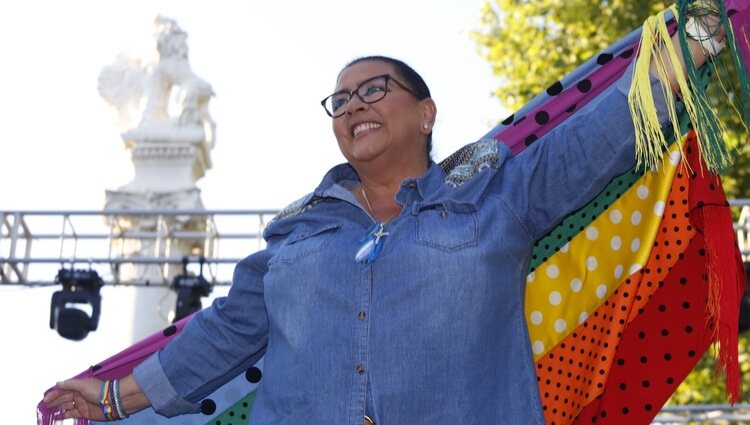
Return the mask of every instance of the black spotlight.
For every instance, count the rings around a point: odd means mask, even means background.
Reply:
[[[63,285],[63,290],[55,292],[52,297],[50,315],[50,329],[57,329],[58,334],[64,338],[78,341],[84,339],[89,332],[97,329],[101,305],[100,289],[103,285],[103,281],[95,270],[66,269],[62,267],[58,272],[55,281]],[[91,315],[79,308],[83,305],[88,305],[91,309]]]
[[[188,258],[183,256],[183,273],[174,277],[173,282],[173,287],[177,292],[177,298],[174,318],[172,322],[174,323],[202,309],[201,297],[207,297],[212,291],[212,286],[203,276],[203,267],[205,260],[202,256],[200,259],[200,273],[196,276],[187,272]]]

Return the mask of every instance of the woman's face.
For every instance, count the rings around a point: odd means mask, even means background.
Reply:
[[[340,149],[345,158],[355,167],[375,161],[384,161],[385,165],[400,163],[407,161],[423,161],[426,156],[426,133],[423,127],[425,122],[432,123],[432,119],[426,116],[425,103],[432,103],[429,99],[421,101],[416,99],[414,95],[391,80],[387,85],[387,92],[384,98],[374,103],[366,104],[355,94],[346,105],[341,107],[345,112],[342,116],[332,119],[332,127]],[[387,74],[402,83],[406,84],[396,73],[394,68],[388,63],[374,60],[357,63],[347,68],[341,73],[334,91],[354,91],[365,81],[374,77]]]

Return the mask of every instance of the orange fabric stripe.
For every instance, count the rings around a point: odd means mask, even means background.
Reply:
[[[626,279],[595,312],[574,331],[536,362],[539,387],[547,424],[570,424],[581,410],[603,390],[622,334],[627,325],[636,317],[662,283],[665,277],[682,254],[695,232],[689,221],[688,189],[689,181],[683,168],[676,175],[667,202],[664,215],[650,255],[644,267]]]

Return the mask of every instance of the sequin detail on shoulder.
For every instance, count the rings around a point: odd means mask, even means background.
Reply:
[[[499,155],[498,141],[493,139],[482,139],[478,141],[465,146],[448,157],[439,164],[446,175],[445,182],[453,188],[458,188],[480,172],[485,169],[490,168],[497,168]]]
[[[285,218],[296,216],[312,208],[319,203],[323,199],[314,196],[312,192],[293,202],[281,210],[269,223],[269,225]]]

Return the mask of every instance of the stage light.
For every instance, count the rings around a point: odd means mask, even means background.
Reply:
[[[174,319],[171,321],[174,323],[202,309],[202,305],[201,298],[209,295],[212,291],[212,286],[203,276],[203,265],[205,261],[203,257],[200,258],[200,270],[198,275],[191,274],[187,272],[188,258],[184,256],[183,261],[183,273],[174,277],[172,286],[177,292],[177,298]]]
[[[59,335],[65,338],[78,341],[84,339],[89,332],[97,330],[101,306],[101,300],[100,289],[103,285],[103,281],[95,270],[66,269],[61,267],[54,282],[62,284],[64,290],[55,292],[52,296],[50,314],[50,329],[56,329]],[[91,311],[90,315],[81,307],[85,307]]]

